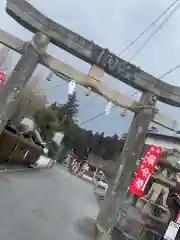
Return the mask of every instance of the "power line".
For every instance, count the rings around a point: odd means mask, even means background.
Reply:
[[[143,44],[135,53],[131,59],[130,61],[132,61],[132,60],[144,47],[151,39],[165,24],[179,8],[180,6],[180,4],[178,4],[169,14],[159,26],[149,37]],[[162,13],[160,17],[159,17],[146,29],[133,41],[119,54],[121,55],[128,50],[130,46],[131,46],[143,35],[158,21],[159,21],[162,16],[177,2],[180,0],[176,0]],[[88,119],[80,124],[81,125],[83,125],[89,122],[90,122],[104,114],[104,111]],[[60,73],[50,68],[50,69],[52,72],[53,73],[65,80],[71,81],[73,79],[68,78]],[[161,76],[160,79],[166,76],[172,72],[179,67],[180,67],[180,64],[174,68],[170,70]],[[115,105],[112,108],[118,107]],[[136,94],[137,93],[133,94],[136,95]],[[50,77],[52,76],[51,74]],[[40,56],[41,58],[41,55]]]
[[[50,91],[54,89],[62,86],[68,84],[72,79],[66,77],[66,81],[67,81],[68,78],[68,81],[68,82],[65,82],[62,83],[52,87],[51,88],[44,91],[45,93],[49,93]],[[88,98],[88,100],[85,104],[81,106],[81,111],[82,109],[82,108],[86,107],[89,103],[91,100],[92,102],[92,98],[94,99],[99,95],[94,95],[96,96],[91,96],[89,100]],[[51,71],[46,78],[46,80],[51,81],[51,80],[53,76],[53,72]],[[65,79],[65,77],[62,75],[58,76],[61,77],[64,81]]]
[[[104,111],[86,120],[79,125],[81,126],[87,123],[92,121],[97,118],[103,115],[104,113]],[[114,105],[111,109],[111,110],[116,107],[118,106]]]
[[[160,76],[159,79],[159,80],[163,78],[173,72],[180,67],[180,64],[177,65],[173,68],[172,68],[165,73]]]
[[[120,52],[119,56],[121,56],[123,54],[133,45],[147,32],[163,17],[179,0],[176,0],[164,11],[163,12],[156,20],[155,18],[155,22],[154,20],[141,34],[140,32],[140,35],[136,38],[125,48]]]
[[[179,8],[180,6],[180,2],[168,15],[163,21],[155,30],[148,38],[140,47],[131,58],[130,61],[131,62],[139,53],[147,44],[162,28],[168,21]],[[134,44],[148,31],[166,14],[179,0],[175,0],[160,16],[156,19],[134,40],[123,50],[120,52],[119,56],[121,56],[123,54]],[[80,124],[81,125],[83,125],[94,120],[95,119],[103,115],[104,113],[104,111],[94,116]],[[179,67],[180,67],[180,63],[179,65],[172,69],[167,72],[160,77],[159,79],[161,79],[166,76]],[[132,96],[138,95],[137,94],[137,92],[135,92]],[[115,107],[114,105],[113,107]]]
[[[81,123],[80,122],[80,126],[81,126],[89,122],[90,122],[104,114],[104,111],[88,119]]]
[[[180,2],[168,15],[164,20],[159,26],[148,38],[140,47],[131,58],[130,61],[131,62],[139,53],[146,45],[158,32],[172,16],[179,8],[180,6]],[[180,64],[177,65],[177,66],[169,70],[158,78],[160,80],[166,76],[171,73],[179,67],[180,67]],[[170,9],[173,5],[179,1],[180,0],[177,0],[170,5],[170,6],[166,11]],[[132,96],[136,95],[137,94],[133,94]]]
[[[86,103],[82,105],[81,108],[81,109],[85,107],[96,98],[100,95],[93,95],[95,96],[90,96],[90,98],[85,102]]]
[[[138,49],[133,55],[130,60],[129,62],[131,62],[142,50],[148,43],[162,28],[168,21],[173,15],[180,7],[180,2],[168,15],[163,21],[155,30],[147,39]]]
[[[158,80],[160,80],[164,78],[166,76],[170,74],[180,67],[180,64],[177,64],[176,66],[170,69],[159,77]],[[140,77],[142,76],[138,76],[142,79],[145,79]],[[135,94],[134,93],[134,95],[135,95]]]

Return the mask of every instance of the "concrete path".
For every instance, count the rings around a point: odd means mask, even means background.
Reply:
[[[0,173],[0,239],[5,240],[81,240],[88,239],[88,235],[92,229],[93,222],[92,217],[96,218],[98,211],[98,205],[93,194],[92,185],[70,174],[66,171],[58,166],[51,169],[40,171]]]

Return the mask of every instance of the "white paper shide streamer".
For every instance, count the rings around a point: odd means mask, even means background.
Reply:
[[[112,103],[113,102],[109,101],[106,106],[105,109],[105,114],[106,116],[109,115],[112,107]]]
[[[75,90],[76,85],[75,81],[70,81],[68,87],[68,93],[69,95],[73,95],[73,94]]]

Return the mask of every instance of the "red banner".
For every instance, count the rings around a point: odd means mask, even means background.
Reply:
[[[140,197],[142,196],[145,188],[148,182],[154,171],[160,155],[161,154],[163,150],[161,147],[153,145],[150,145],[148,148],[142,161],[132,182],[129,188],[132,194],[136,195]]]
[[[4,72],[0,72],[0,83],[3,84],[4,84],[5,80],[5,73]]]
[[[176,218],[176,223],[180,224],[180,209]]]

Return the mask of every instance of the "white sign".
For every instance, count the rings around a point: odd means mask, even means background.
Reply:
[[[73,95],[73,94],[75,90],[76,85],[75,81],[70,81],[68,87],[68,93],[69,95]]]
[[[169,240],[175,240],[175,238],[179,229],[180,225],[172,221],[171,221],[168,227],[164,236],[164,239]]]
[[[113,106],[111,101],[109,101],[106,106],[105,109],[105,114],[106,116],[110,114],[110,111],[112,107]]]

